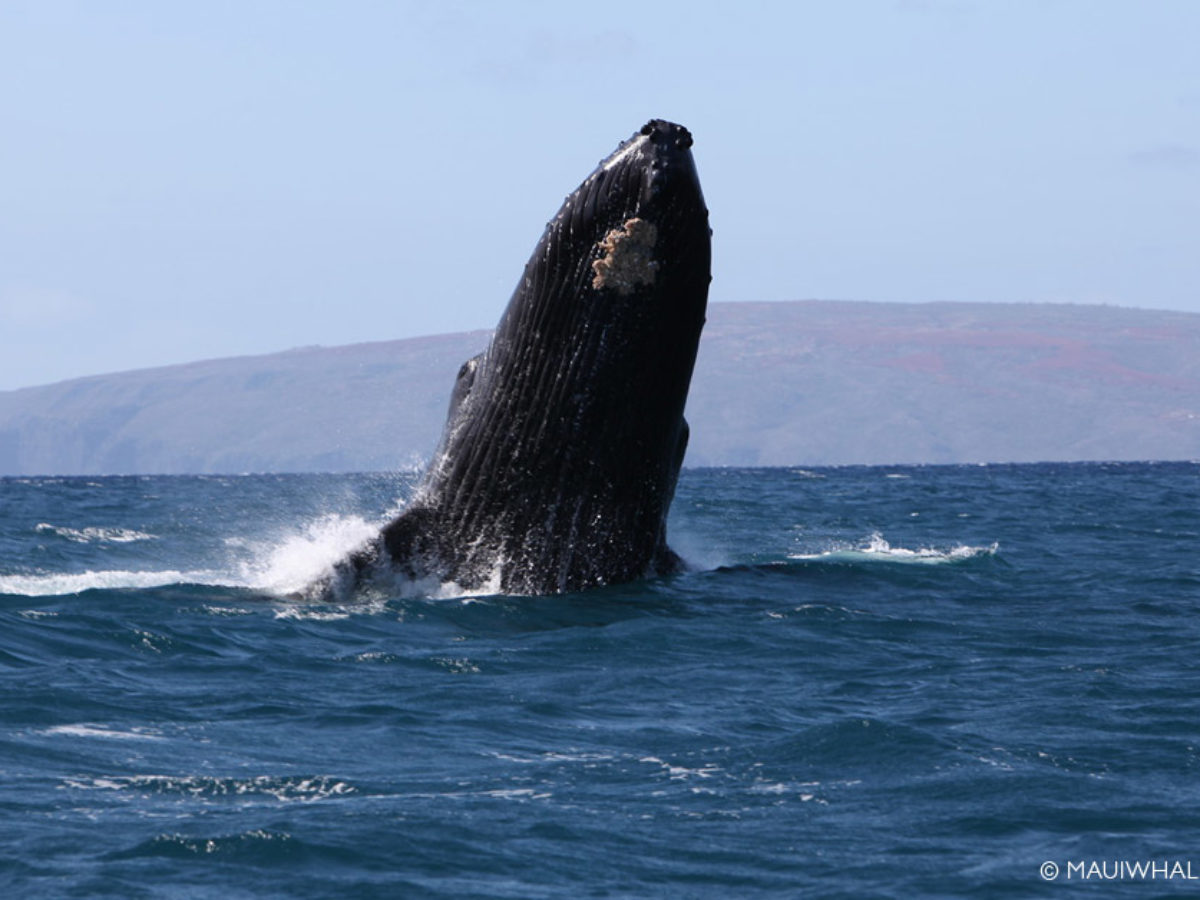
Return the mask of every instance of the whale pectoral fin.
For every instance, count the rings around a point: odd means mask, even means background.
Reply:
[[[674,462],[674,472],[677,475],[682,466],[690,436],[690,427],[686,419],[681,417],[681,425]]]
[[[417,507],[403,513],[382,529],[381,535],[383,547],[394,569],[414,578],[427,574],[436,569],[436,561],[439,556],[439,545],[434,511],[425,507]]]
[[[688,571],[688,566],[681,556],[664,544],[658,548],[651,562],[648,574],[656,576],[664,576],[677,574]]]
[[[475,374],[486,350],[463,363],[457,375],[449,406],[447,421],[453,421],[469,394],[474,383]]]
[[[657,546],[652,557],[648,573],[659,576],[675,574],[688,570],[687,564],[679,555],[668,546],[666,539],[666,522],[664,517]],[[681,425],[669,481],[669,489],[673,498],[675,485],[684,459],[690,435],[690,428],[686,420],[681,417]]]
[[[288,599],[305,602],[344,602],[351,596],[360,583],[363,577],[377,562],[379,555],[379,540],[373,540],[333,564],[330,570],[300,591],[287,594]]]
[[[301,592],[291,595],[293,599],[309,601],[343,602],[364,585],[395,572],[412,579],[439,572],[434,566],[439,558],[433,511],[427,508],[414,508],[403,513],[383,528],[377,537],[334,564],[330,571]]]

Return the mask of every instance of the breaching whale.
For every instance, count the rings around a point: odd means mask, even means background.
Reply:
[[[464,590],[490,589],[512,594],[555,594],[676,571],[682,563],[666,544],[666,520],[688,439],[684,409],[705,314],[710,275],[710,228],[686,128],[653,119],[607,157],[566,200],[545,229],[486,350],[460,367],[440,445],[408,506],[371,542],[338,564],[317,591],[340,595],[364,580],[399,576],[455,583]]]

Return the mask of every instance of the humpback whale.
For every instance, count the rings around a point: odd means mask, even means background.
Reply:
[[[705,314],[710,275],[710,227],[691,150],[693,136],[681,125],[653,119],[602,161],[565,202],[543,232],[486,350],[463,364],[455,382],[440,445],[407,506],[375,539],[335,566],[319,592],[340,594],[365,581],[398,576],[451,582],[466,590],[490,589],[512,594],[556,594],[677,571],[683,563],[666,544],[666,520],[688,439],[684,409]]]

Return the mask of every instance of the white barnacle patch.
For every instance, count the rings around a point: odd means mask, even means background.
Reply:
[[[596,246],[603,255],[591,264],[595,274],[592,283],[594,289],[611,288],[626,296],[639,286],[654,283],[657,265],[651,254],[657,240],[657,227],[649,221],[637,217],[626,220],[622,227],[610,229]]]

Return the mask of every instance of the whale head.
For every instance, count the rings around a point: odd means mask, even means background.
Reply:
[[[678,561],[665,544],[666,519],[687,440],[684,409],[704,318],[710,274],[710,227],[686,128],[654,119],[609,155],[565,201],[540,238],[486,351],[461,367],[441,444],[407,513],[383,531],[392,558],[424,560],[409,569],[431,568],[464,587],[492,582],[508,593],[556,593],[627,580],[670,569]]]

